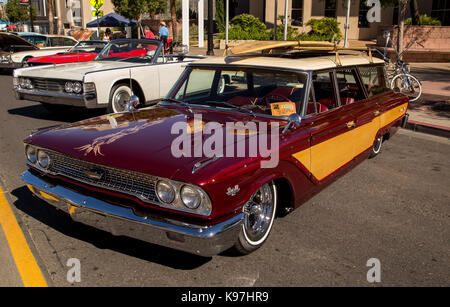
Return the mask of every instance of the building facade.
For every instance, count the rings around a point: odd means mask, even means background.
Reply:
[[[344,28],[347,8],[346,6],[347,0],[288,0],[288,12],[290,25],[296,28],[301,32],[306,32],[309,30],[306,24],[310,18],[315,18],[332,17],[337,19],[340,24],[341,32],[344,33]],[[393,7],[385,8],[381,7],[380,22],[368,22],[366,18],[367,13],[370,8],[366,5],[364,0],[351,0],[349,24],[349,39],[368,40],[376,39],[377,30],[380,25],[384,26],[397,24],[398,14],[398,9]],[[230,0],[230,18],[241,13],[248,13],[257,17],[269,27],[273,27],[275,16],[284,16],[285,12],[285,0],[240,0],[238,1]],[[441,21],[442,25],[450,25],[450,0],[418,0],[420,14],[426,14],[437,18]],[[277,1],[277,10],[275,15],[275,1]],[[410,16],[409,7],[406,17]],[[282,20],[278,19],[278,24],[282,24]]]
[[[35,32],[49,33],[49,1],[52,1],[53,11],[53,20],[55,32],[58,34],[63,34],[70,30],[73,25],[76,29],[85,28],[87,23],[97,18],[93,16],[94,9],[91,5],[88,0],[31,0],[36,10],[36,18],[34,22]],[[100,9],[105,15],[115,11],[111,0],[104,0],[104,3]]]

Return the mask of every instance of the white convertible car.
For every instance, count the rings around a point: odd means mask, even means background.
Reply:
[[[182,72],[187,63],[204,57],[199,56],[171,55],[163,55],[163,46],[159,40],[143,39],[119,39],[111,42],[103,49],[93,61],[86,62],[32,67],[15,70],[13,81],[16,98],[20,100],[26,99],[40,102],[50,111],[58,111],[69,106],[92,108],[106,108],[109,113],[125,112],[127,103],[132,94],[136,95],[141,103],[148,104],[164,97]]]

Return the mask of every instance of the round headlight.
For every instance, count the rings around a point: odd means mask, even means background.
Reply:
[[[81,93],[82,89],[82,86],[80,82],[77,82],[73,83],[73,92],[78,94]]]
[[[168,204],[172,203],[175,199],[176,192],[174,187],[169,183],[165,181],[159,181],[156,186],[156,190],[158,198],[163,202],[167,204]]]
[[[28,160],[29,161],[34,164],[36,163],[37,159],[36,148],[32,146],[28,145],[27,144],[25,151],[26,151],[26,155]]]
[[[74,86],[75,85],[71,82],[66,82],[65,85],[65,91],[69,93],[73,92]]]
[[[49,167],[51,163],[51,159],[49,155],[45,152],[42,150],[38,150],[37,156],[37,160],[39,165],[40,166],[45,169],[49,168]]]
[[[25,78],[21,78],[20,77],[19,82],[20,87],[25,88],[26,88],[26,80]]]
[[[32,83],[30,79],[25,79],[24,83],[26,88],[30,89],[34,88],[33,87]]]
[[[201,196],[197,190],[194,188],[186,185],[182,187],[181,192],[181,199],[183,203],[186,207],[190,209],[194,209],[198,208],[201,202]]]

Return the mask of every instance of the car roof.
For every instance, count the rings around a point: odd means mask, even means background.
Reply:
[[[380,59],[363,55],[339,55],[341,65],[339,65],[335,53],[323,56],[317,56],[302,58],[292,58],[268,56],[241,56],[219,57],[210,57],[195,62],[189,65],[191,66],[202,65],[222,65],[227,64],[248,66],[257,67],[271,67],[279,69],[296,69],[305,71],[309,71],[330,69],[338,67],[349,66],[375,64],[381,64],[385,62]]]
[[[33,32],[14,32],[16,35],[21,36],[35,36],[52,37],[68,37],[73,38],[73,37],[65,35],[49,34],[44,34]]]

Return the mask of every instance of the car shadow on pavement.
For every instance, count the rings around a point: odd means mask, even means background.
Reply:
[[[43,120],[56,121],[61,121],[70,123],[78,121],[105,114],[104,109],[99,109],[89,110],[84,108],[68,107],[66,112],[52,113],[48,112],[41,104],[36,104],[38,105],[34,105],[16,108],[8,110],[8,114],[17,115]]]
[[[13,190],[12,193],[17,199],[14,203],[15,207],[26,214],[34,218],[42,223],[67,236],[93,244],[96,248],[113,250],[119,253],[176,269],[187,270],[192,270],[201,266],[210,261],[213,257],[203,257],[168,248],[127,237],[121,236],[115,236],[107,232],[73,221],[68,214],[48,204],[44,201],[36,197],[24,186]]]

